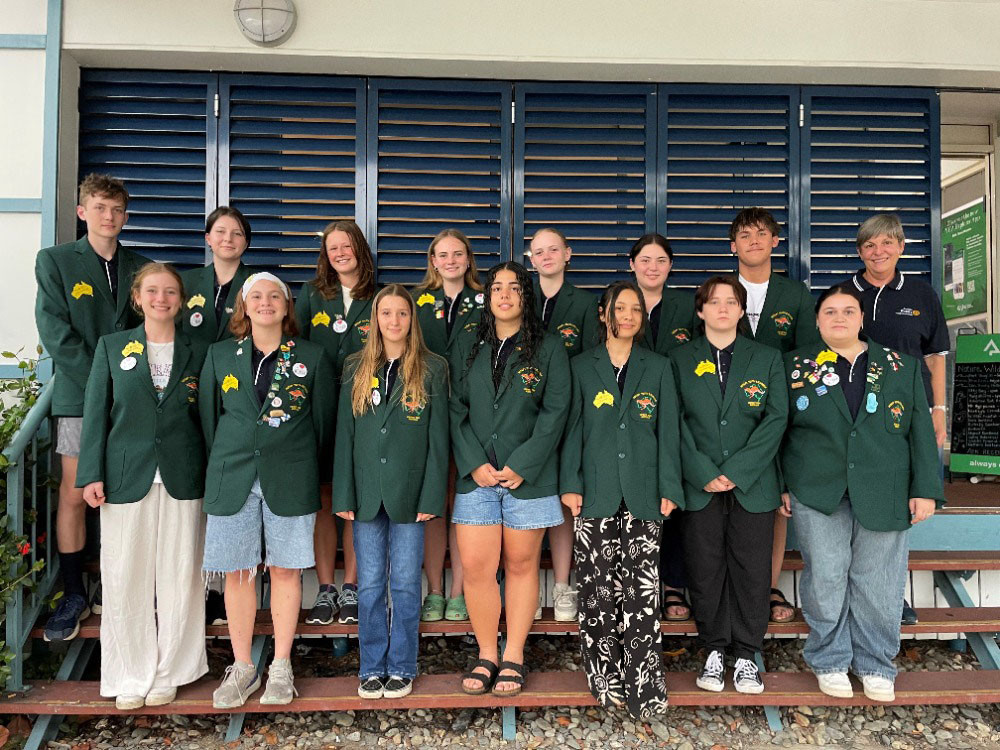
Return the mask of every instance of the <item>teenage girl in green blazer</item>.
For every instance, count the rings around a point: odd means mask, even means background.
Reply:
[[[380,290],[372,304],[376,325],[363,351],[350,357],[345,367],[345,381],[341,390],[337,432],[333,508],[340,517],[354,521],[354,540],[359,576],[360,697],[365,698],[397,698],[407,695],[417,674],[424,522],[443,514],[448,470],[448,390],[446,361],[424,346],[413,300],[404,287],[395,283]],[[387,581],[392,600],[391,628],[387,597]]]
[[[339,384],[340,374],[346,357],[362,348],[366,342],[371,324],[371,303],[376,291],[375,272],[371,250],[360,228],[354,221],[345,220],[328,223],[322,234],[315,278],[302,286],[296,305],[296,315],[302,336],[322,346],[335,366],[335,379]],[[322,509],[316,520],[315,554],[319,593],[306,622],[310,624],[331,624],[339,613],[339,622],[346,624],[357,624],[357,572],[351,536],[352,522],[343,521],[344,581],[343,590],[339,595],[334,584],[334,571],[337,547],[337,527],[331,511],[331,487],[324,483],[321,496]]]
[[[137,328],[103,336],[98,343],[85,396],[81,451],[76,480],[88,505],[100,508],[103,605],[101,628],[101,695],[115,698],[119,711],[171,703],[177,687],[195,681],[207,672],[203,588],[200,578],[204,532],[204,523],[200,500],[204,492],[205,448],[198,416],[199,376],[207,345],[192,341],[174,326],[185,296],[180,275],[171,266],[151,262],[138,271],[132,284],[132,303],[145,319]]]
[[[294,692],[290,655],[301,606],[301,570],[314,567],[313,541],[316,513],[320,507],[320,482],[330,479],[335,409],[335,388],[332,364],[321,346],[299,337],[288,287],[273,274],[262,272],[250,276],[241,288],[230,325],[235,338],[211,345],[202,373],[199,406],[206,441],[210,446],[204,506],[208,515],[203,568],[209,577],[225,576],[225,597],[229,631],[235,659],[212,698],[215,708],[238,708],[262,683],[249,657],[258,602],[254,577],[262,561],[269,570],[275,654],[261,703],[280,706],[291,702]]]
[[[841,283],[824,292],[817,301],[817,321],[822,341],[790,352],[784,357],[792,413],[781,452],[781,466],[788,493],[787,502],[805,563],[800,585],[803,615],[810,628],[803,655],[808,666],[816,673],[821,691],[832,696],[849,698],[854,694],[847,670],[861,678],[866,697],[879,701],[894,701],[895,656],[898,652],[908,556],[907,528],[930,517],[944,500],[935,433],[917,360],[860,337],[863,305],[860,292],[851,283]]]
[[[724,689],[726,653],[735,658],[734,685],[742,693],[761,693],[764,687],[753,657],[761,649],[769,618],[770,555],[775,509],[780,506],[780,486],[775,458],[787,420],[786,390],[780,353],[736,333],[745,314],[746,294],[742,285],[733,276],[714,276],[701,285],[695,295],[696,312],[704,324],[704,335],[670,353],[682,409],[682,455],[686,500],[683,544],[689,590],[699,637],[708,654],[697,685],[712,692]]]
[[[531,239],[529,253],[532,265],[538,276],[534,291],[536,304],[546,332],[561,337],[571,359],[599,343],[597,308],[597,296],[576,287],[565,280],[565,273],[573,253],[563,233],[553,227],[536,230]],[[569,586],[573,552],[573,533],[572,516],[564,506],[564,523],[548,531],[552,556],[554,583],[553,595],[554,617],[557,621],[575,621],[577,617],[577,591]]]
[[[580,599],[579,618],[582,654],[591,692],[606,707],[624,705],[633,716],[643,719],[666,709],[666,688],[660,663],[659,582],[658,570],[661,521],[684,504],[679,456],[679,427],[676,393],[670,365],[664,357],[633,345],[646,320],[640,289],[631,282],[613,283],[601,298],[598,309],[603,323],[602,343],[572,361],[573,394],[570,415],[560,457],[560,489],[564,506],[575,516],[575,555]]]
[[[522,689],[525,672],[523,649],[537,607],[539,558],[544,529],[564,522],[558,494],[557,452],[570,400],[570,374],[565,347],[559,338],[544,333],[534,306],[530,278],[521,264],[506,261],[490,269],[486,285],[486,303],[477,337],[463,337],[452,361],[451,431],[458,478],[453,518],[465,575],[466,600],[479,647],[479,660],[463,681],[464,691],[479,695],[492,687],[497,695],[514,695]],[[497,573],[502,553],[505,570],[505,606],[507,630],[504,661],[497,665],[497,637],[501,607]]]
[[[187,270],[182,276],[188,296],[180,320],[182,330],[191,338],[210,344],[231,337],[228,325],[238,295],[243,283],[253,271],[240,260],[251,242],[251,224],[238,209],[221,205],[209,215],[206,221],[205,239],[212,253],[212,262],[206,266]]]
[[[639,345],[663,355],[692,339],[697,321],[694,311],[692,294],[666,287],[673,262],[673,252],[666,238],[656,232],[645,235],[635,242],[629,252],[630,268],[643,295],[648,320],[641,338],[636,341]],[[692,612],[683,594],[686,583],[682,551],[682,536],[683,512],[675,512],[662,529],[663,540],[660,573],[663,586],[663,614],[667,620],[687,620]]]
[[[424,279],[413,291],[416,307],[416,318],[427,347],[431,352],[447,358],[461,336],[469,335],[477,329],[485,298],[470,241],[459,229],[449,228],[441,231],[433,238],[428,249],[427,268]],[[466,620],[468,616],[463,591],[462,567],[454,529],[443,515],[430,520],[425,524],[424,569],[427,578],[428,592],[421,609],[421,621]],[[449,458],[447,505],[449,513],[453,506],[455,475],[454,462]],[[451,585],[448,599],[444,595],[444,567],[446,551],[451,548]]]

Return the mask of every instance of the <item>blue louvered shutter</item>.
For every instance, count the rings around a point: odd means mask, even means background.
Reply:
[[[379,283],[415,283],[423,279],[429,242],[440,230],[455,226],[469,236],[480,270],[510,256],[511,84],[487,82],[373,79],[368,86],[368,194],[369,220],[367,234],[376,254]]]
[[[252,244],[244,259],[248,264],[274,271],[294,286],[314,276],[319,247],[319,233],[331,220],[354,219],[364,228],[364,152],[364,82],[360,79],[325,76],[296,76],[223,75],[220,82],[222,104],[220,116],[220,202],[228,202],[248,216],[253,232]]]
[[[110,174],[123,180],[130,194],[129,219],[120,237],[121,242],[151,259],[173,262],[183,267],[201,264],[205,258],[204,223],[207,208],[214,205],[216,195],[214,98],[217,76],[197,73],[82,69],[79,93],[79,177],[93,172]],[[86,233],[82,222],[78,232]]]
[[[904,273],[920,275],[929,282],[937,282],[941,273],[931,273],[940,261],[939,244],[940,199],[940,120],[937,92],[927,89],[897,89],[826,87],[803,88],[804,122],[802,143],[803,185],[802,247],[808,248],[808,278],[812,289],[822,289],[849,276],[861,266],[855,243],[858,225],[877,212],[893,212],[900,216],[907,239],[906,250],[899,266]]]
[[[798,151],[798,90],[794,87],[742,86],[663,85],[659,86],[658,209],[657,229],[667,237],[676,255],[669,283],[673,286],[695,287],[712,274],[733,272],[737,265],[729,247],[728,230],[732,220],[741,209],[756,206],[768,209],[782,227],[781,242],[772,255],[774,270],[797,276],[793,255],[797,233],[796,174]]]
[[[633,242],[655,226],[656,97],[654,85],[566,84],[528,83],[516,85],[515,162],[513,248],[515,259],[521,259],[533,233],[543,227],[555,227],[565,234],[574,252],[566,277],[577,286],[604,287],[627,274],[629,249]]]

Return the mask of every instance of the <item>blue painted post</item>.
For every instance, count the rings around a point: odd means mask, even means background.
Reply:
[[[770,730],[775,733],[782,732],[784,727],[778,707],[774,706],[764,706],[764,711]],[[755,663],[762,674],[766,672],[761,652],[757,651],[754,656]]]
[[[936,584],[943,594],[951,607],[972,608],[976,606],[969,595],[964,585],[961,572],[953,571],[936,571],[934,575]],[[998,646],[995,633],[966,633],[966,639],[973,650],[983,669],[1000,670],[1000,646]]]

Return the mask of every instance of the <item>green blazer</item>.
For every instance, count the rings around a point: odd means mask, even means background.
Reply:
[[[228,325],[237,298],[246,279],[253,273],[252,269],[240,262],[234,277],[225,302],[221,319],[216,320],[214,299],[216,278],[213,264],[185,271],[182,276],[187,299],[180,318],[180,327],[190,338],[200,340],[210,344],[232,337]],[[200,319],[198,325],[193,324]]]
[[[470,368],[465,365],[474,341],[472,336],[461,337],[453,352],[450,411],[452,446],[458,471],[457,493],[469,492],[478,487],[470,475],[473,470],[489,462],[486,449],[492,444],[500,469],[507,465],[524,478],[524,482],[510,494],[522,500],[558,494],[557,449],[565,426],[571,394],[569,360],[561,338],[546,334],[532,363],[523,362],[519,344],[508,360],[498,390],[493,389],[491,353],[488,346],[482,346]]]
[[[181,331],[175,336],[171,375],[161,399],[154,388],[150,373],[144,325],[134,329],[105,335],[99,340],[85,394],[85,405],[76,486],[81,488],[92,482],[103,481],[107,503],[136,503],[148,494],[158,467],[166,491],[175,499],[200,499],[204,493],[206,454],[198,413],[199,374],[208,348],[203,342],[193,341]]]
[[[781,451],[781,467],[786,485],[801,503],[827,514],[833,513],[845,494],[849,493],[853,513],[864,528],[876,531],[898,531],[910,528],[909,499],[915,497],[931,498],[943,506],[944,496],[936,441],[918,360],[870,341],[866,393],[856,418],[852,419],[840,384],[826,386],[816,377],[826,362],[816,365],[825,344],[805,346],[785,355],[785,368],[790,388],[791,417]]]
[[[485,297],[484,293],[466,286],[455,303],[458,306],[450,335],[447,330],[445,303],[445,296],[443,288],[434,290],[418,288],[411,291],[416,304],[416,316],[425,342],[430,351],[441,356],[447,357],[453,346],[467,326],[478,325],[482,311]]]
[[[808,344],[813,344],[820,340],[816,325],[815,302],[806,285],[802,283],[772,272],[769,282],[756,333],[751,333],[749,325],[746,326],[746,334],[758,342],[785,353]]]
[[[130,304],[130,290],[135,272],[149,260],[119,245],[115,253],[118,266],[117,299],[112,299],[108,281],[102,262],[84,236],[77,241],[43,249],[37,255],[35,265],[37,288],[35,311],[36,324],[41,342],[51,357],[59,377],[55,379],[51,415],[72,417],[83,416],[85,390],[99,337],[105,334],[134,328],[141,320]]]
[[[565,281],[559,291],[551,318],[546,332],[561,338],[571,359],[581,352],[596,346],[599,342],[597,310],[598,300],[596,296]],[[543,297],[540,285],[536,280],[534,287],[537,314],[541,317],[542,313]]]
[[[327,300],[317,291],[313,282],[306,282],[302,287],[296,302],[296,314],[302,338],[313,341],[323,347],[335,368],[335,375],[339,379],[346,357],[364,347],[371,325],[371,307],[374,296],[366,300],[352,300],[349,312],[345,315],[342,294]],[[338,332],[339,320],[344,320],[346,327],[342,332]]]
[[[685,506],[679,455],[680,438],[676,390],[667,358],[634,346],[628,362],[623,392],[619,390],[613,367],[605,346],[596,346],[572,361],[572,400],[560,457],[560,493],[574,492],[583,495],[582,517],[610,517],[616,513],[622,500],[633,515],[644,520],[664,520],[660,510],[660,499],[665,497],[681,507]]]
[[[691,293],[664,287],[660,304],[662,307],[657,339],[653,341],[651,328],[647,319],[641,340],[636,341],[642,346],[665,356],[670,350],[691,340],[695,336],[696,325],[699,321],[694,310],[694,299]]]
[[[281,351],[267,402],[261,404],[254,390],[252,367],[252,342],[250,338],[224,340],[209,347],[202,373],[199,400],[200,417],[209,451],[204,507],[208,515],[235,515],[245,504],[255,477],[259,477],[265,503],[278,516],[301,516],[320,509],[319,484],[322,477],[329,482],[336,402],[333,367],[322,347],[296,336],[281,346],[289,351]],[[285,369],[279,366],[287,353]],[[304,374],[296,365],[305,365]]]
[[[788,417],[787,391],[780,352],[737,335],[724,398],[721,391],[709,342],[704,336],[673,350],[670,357],[679,393],[681,413],[681,455],[688,512],[702,510],[714,495],[702,489],[707,483],[723,474],[736,484],[734,495],[748,512],[768,512],[779,507],[781,490],[776,458]],[[702,362],[713,364],[709,372]]]
[[[380,402],[355,418],[351,403],[354,376],[361,355],[351,355],[346,364],[339,402],[334,469],[333,512],[354,511],[356,520],[371,521],[383,506],[389,516],[395,523],[415,523],[417,512],[444,516],[449,458],[447,362],[441,357],[431,353],[424,385],[429,397],[424,403],[404,403],[402,371],[396,378],[391,396],[386,399],[384,379],[379,375]]]

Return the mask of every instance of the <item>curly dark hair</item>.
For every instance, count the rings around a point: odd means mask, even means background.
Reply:
[[[525,267],[516,262],[508,261],[497,264],[489,269],[485,284],[485,301],[479,326],[477,339],[472,348],[466,363],[467,369],[471,367],[481,348],[486,344],[492,352],[501,342],[496,333],[496,320],[491,308],[492,287],[498,273],[505,270],[513,272],[521,289],[522,315],[519,343],[522,348],[520,361],[532,365],[541,346],[545,333],[541,319],[536,310],[536,303],[531,279]]]

